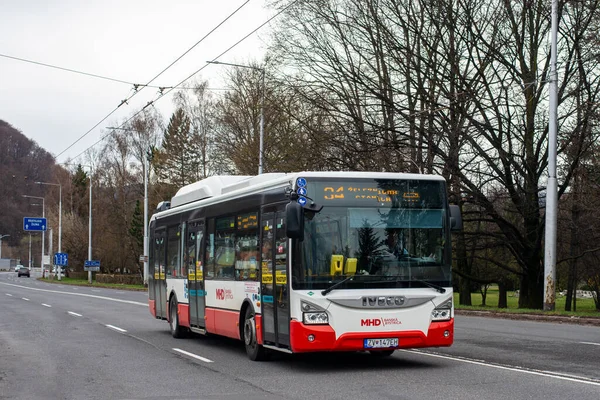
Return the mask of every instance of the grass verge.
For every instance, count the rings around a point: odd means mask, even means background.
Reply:
[[[148,289],[142,285],[121,284],[99,283],[94,281],[90,285],[86,279],[75,279],[66,277],[62,277],[60,281],[58,279],[38,278],[38,280],[50,283],[55,283],[68,285],[107,288],[127,290],[138,291],[145,291]]]
[[[518,309],[518,297],[516,297],[514,292],[508,292],[507,302],[508,308],[503,309],[497,307],[499,295],[498,290],[489,289],[486,298],[486,305],[482,305],[482,295],[479,293],[471,293],[472,306],[467,306],[459,305],[459,297],[458,293],[454,293],[454,305],[457,310],[462,310],[483,311],[499,313],[516,314],[551,315],[558,316],[596,318],[600,318],[600,311],[596,311],[594,299],[586,299],[578,298],[576,303],[577,305],[577,312],[569,311],[571,312],[564,311],[566,299],[562,296],[557,297],[555,304],[555,311],[550,312],[536,309]]]

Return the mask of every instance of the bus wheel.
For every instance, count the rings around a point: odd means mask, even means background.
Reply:
[[[377,357],[387,357],[391,356],[394,352],[396,350],[381,350],[377,351],[370,351],[370,354]]]
[[[265,349],[257,343],[256,332],[256,325],[253,311],[249,306],[246,310],[244,323],[243,336],[246,351],[249,358],[253,361],[261,361],[266,359]]]
[[[171,333],[174,338],[181,338],[185,337],[186,332],[185,328],[179,325],[179,320],[177,310],[178,310],[176,297],[172,297],[170,302],[169,317],[169,322]]]

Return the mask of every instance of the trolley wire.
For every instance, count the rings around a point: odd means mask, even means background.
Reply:
[[[124,122],[114,129],[119,130],[129,123],[133,119],[147,108],[147,107],[152,106],[158,101],[198,73],[204,69],[212,62],[216,61],[221,57],[230,51],[270,22],[284,12],[299,0],[295,0],[282,9],[270,18],[254,29],[235,43],[194,72],[182,80],[177,84],[169,88],[166,92],[162,91],[156,99],[150,101],[144,106]],[[109,132],[101,137],[100,139],[72,158],[74,159],[78,158],[87,151],[101,142],[113,132]]]
[[[125,104],[165,72],[169,69],[209,36],[219,28],[240,10],[249,3],[250,0],[247,0],[236,9],[212,29],[192,46],[174,61],[171,63],[144,85],[140,87],[134,86],[134,93],[129,96],[120,102],[118,106],[115,108],[92,127],[66,148],[55,156],[58,158],[90,133],[119,109],[124,104]],[[164,89],[160,89],[162,93]],[[169,89],[170,91],[174,89]]]

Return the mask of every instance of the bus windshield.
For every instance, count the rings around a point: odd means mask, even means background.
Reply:
[[[443,181],[355,180],[350,183],[330,181],[307,182],[307,194],[324,207],[319,213],[306,213],[304,241],[297,243],[292,273],[293,289],[324,289],[350,276],[339,288],[365,288],[392,287],[397,288],[424,287],[424,282],[447,287],[451,285],[451,258],[449,234],[447,226],[445,185]]]

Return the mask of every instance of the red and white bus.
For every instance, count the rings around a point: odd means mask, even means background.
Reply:
[[[303,172],[299,173],[272,173],[255,176],[215,176],[181,188],[169,203],[161,204],[150,223],[149,247],[150,251],[149,308],[155,318],[168,320],[173,337],[183,337],[190,331],[202,334],[215,334],[243,340],[251,360],[261,360],[269,350],[293,353],[324,351],[369,351],[377,355],[388,355],[398,348],[449,346],[453,343],[454,315],[451,278],[451,230],[461,229],[462,223],[458,207],[449,205],[445,180],[440,176],[396,173],[354,172]]]

